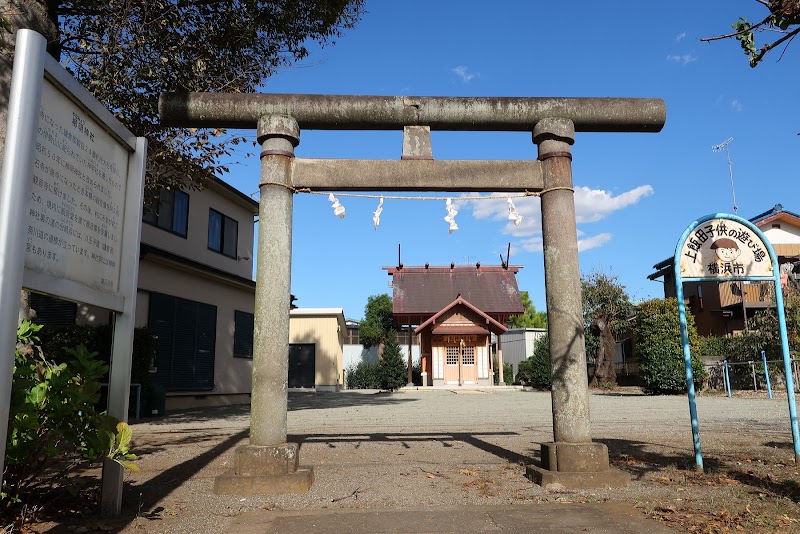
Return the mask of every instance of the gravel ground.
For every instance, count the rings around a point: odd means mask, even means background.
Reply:
[[[492,390],[414,390],[386,393],[367,391],[332,393],[289,393],[288,439],[301,444],[300,463],[314,468],[316,482],[307,494],[251,497],[215,496],[212,491],[214,478],[231,467],[233,448],[248,441],[249,407],[240,406],[183,411],[133,424],[136,451],[142,471],[128,475],[124,500],[124,517],[116,522],[78,527],[61,525],[71,531],[111,528],[125,532],[206,532],[223,530],[240,513],[255,510],[308,510],[350,508],[407,508],[425,506],[500,505],[546,502],[587,502],[620,501],[635,504],[644,512],[659,517],[661,509],[674,512],[684,502],[725,496],[718,486],[707,488],[692,481],[694,456],[686,397],[660,397],[640,395],[634,390],[593,393],[590,399],[593,439],[609,444],[613,464],[629,472],[634,482],[626,489],[580,491],[546,490],[524,479],[524,464],[539,458],[539,443],[552,440],[550,393],[496,388]],[[719,463],[749,461],[791,466],[799,488],[800,482],[794,465],[787,400],[702,396],[698,398],[698,415],[707,472]],[[797,500],[787,503],[790,523],[800,516]],[[709,494],[694,495],[692,487]]]

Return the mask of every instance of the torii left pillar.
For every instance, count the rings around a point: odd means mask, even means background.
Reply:
[[[300,134],[298,123],[290,116],[266,115],[259,118],[257,133],[262,149],[259,217],[260,227],[258,246],[255,305],[260,312],[255,315],[250,434],[250,443],[234,450],[234,468],[215,479],[214,493],[241,495],[299,493],[307,492],[313,482],[313,469],[299,466],[298,445],[287,442],[289,312],[290,306],[293,194],[291,179],[291,164]]]

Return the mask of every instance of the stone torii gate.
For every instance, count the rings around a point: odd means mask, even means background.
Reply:
[[[554,442],[542,444],[541,466],[528,465],[527,476],[542,485],[556,482],[570,488],[621,486],[628,483],[628,475],[610,468],[606,445],[591,442],[589,403],[570,148],[576,132],[659,132],[666,119],[666,104],[660,99],[594,98],[487,98],[269,94],[169,93],[161,95],[159,110],[164,126],[256,129],[261,148],[260,219],[256,286],[250,443],[235,450],[234,468],[214,481],[217,494],[252,494],[305,492],[313,482],[313,469],[298,467],[298,445],[287,443],[287,394],[293,192],[301,187],[317,191],[393,191],[538,192],[541,196],[542,226],[549,338],[552,367],[552,402]],[[335,130],[406,130],[406,141],[430,130],[513,131],[532,132],[532,142],[538,146],[538,159],[517,161],[435,161],[423,151],[414,153],[424,159],[378,160],[296,159],[293,150],[299,143],[301,128]]]

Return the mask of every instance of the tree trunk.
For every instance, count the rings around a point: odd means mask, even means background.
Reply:
[[[9,33],[0,28],[0,154],[4,154],[4,145],[6,136],[8,103],[13,62],[13,52],[16,41],[15,32],[19,29],[33,29],[46,37],[49,43],[57,42],[58,33],[56,25],[49,18],[46,2],[33,0],[0,0],[0,16],[9,21],[13,29],[13,33]]]
[[[609,325],[605,316],[599,315],[593,321],[590,327],[593,335],[598,337],[598,346],[595,361],[595,367],[594,374],[589,386],[596,387],[612,386],[616,385],[615,354],[615,343],[612,330]]]
[[[16,41],[16,36],[15,32],[19,29],[33,29],[46,37],[49,43],[57,42],[58,31],[56,25],[48,18],[48,9],[44,2],[32,0],[0,0],[0,16],[9,21],[13,29],[11,34],[0,28],[0,169],[4,159],[4,148],[7,131],[8,107],[14,56],[13,52]],[[19,320],[35,318],[35,314],[28,305],[29,293],[22,290],[19,305]]]

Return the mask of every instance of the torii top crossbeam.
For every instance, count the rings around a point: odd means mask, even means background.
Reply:
[[[171,93],[163,93],[159,103],[159,112],[164,126],[239,128],[255,128],[260,117],[267,115],[288,115],[294,118],[302,129],[347,130],[394,130],[416,125],[427,126],[435,130],[505,131],[531,131],[540,120],[547,118],[562,118],[572,120],[576,132],[659,132],[666,121],[666,105],[662,99],[632,98],[502,97],[435,97],[287,94]]]

